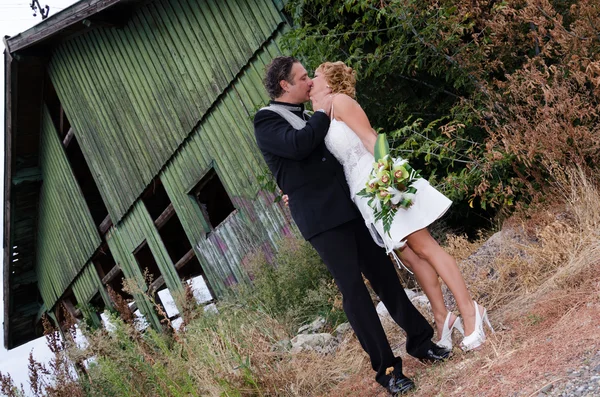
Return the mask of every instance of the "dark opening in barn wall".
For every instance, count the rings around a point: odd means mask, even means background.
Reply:
[[[76,297],[71,289],[68,289],[64,294],[62,298],[57,305],[55,310],[56,316],[58,323],[61,328],[70,322],[76,320],[83,320],[83,315],[79,307],[79,303]],[[67,319],[70,315],[71,320]]]
[[[78,142],[74,135],[65,148],[66,154],[76,179],[80,187],[93,219],[96,226],[100,226],[108,215],[108,211],[101,196],[98,188],[88,166]]]
[[[106,286],[111,288],[114,292],[118,294],[124,299],[129,302],[129,301],[133,300],[133,296],[129,292],[125,291],[123,287],[123,283],[124,275],[121,269],[117,267],[113,277],[105,283]]]
[[[143,274],[149,276],[153,282],[161,277],[161,273],[158,265],[146,240],[134,251],[134,256],[139,267]]]
[[[169,256],[175,267],[180,279],[185,280],[198,276],[204,275],[201,265],[196,256],[187,236],[180,220],[160,179],[156,178],[144,194],[142,200],[156,227]]]
[[[155,178],[142,196],[142,200],[153,221],[156,221],[168,208],[171,203],[171,201],[162,183],[159,178]]]
[[[158,231],[170,257],[174,264],[178,262],[182,258],[192,249],[191,245],[188,240],[184,230],[176,214],[173,214],[162,226]]]
[[[91,312],[94,313],[98,320],[102,319],[101,318],[102,313],[104,313],[106,306],[106,305],[99,291],[97,294],[96,294],[90,299],[89,306]]]
[[[107,274],[111,272],[116,265],[116,263],[112,254],[106,243],[103,243],[95,257],[92,259],[95,265],[99,276],[101,280],[105,278]]]
[[[196,199],[199,204],[204,215],[212,230],[220,224],[235,210],[235,208],[215,169],[211,168],[207,173],[192,190],[191,193]]]
[[[124,299],[128,301],[133,299],[132,295],[127,292],[123,289],[123,280],[124,276],[122,270],[117,264],[106,242],[105,241],[93,259],[92,259],[99,277],[102,283],[106,288],[110,287],[113,291],[119,295]]]
[[[70,123],[65,113],[61,103],[58,97],[55,89],[51,82],[50,78],[46,75],[44,87],[44,100],[50,114],[53,123],[61,141],[64,141],[71,127]]]
[[[190,280],[193,286],[202,290],[203,296],[209,295],[208,299],[204,298],[201,302],[213,301],[214,293],[208,284],[205,274],[171,201],[160,179],[156,178],[150,185],[142,196],[142,200],[157,230],[161,240],[174,266],[180,280]],[[153,278],[152,287],[157,291],[161,302],[171,316],[178,316],[179,312],[174,303],[170,291],[164,289],[164,279]]]

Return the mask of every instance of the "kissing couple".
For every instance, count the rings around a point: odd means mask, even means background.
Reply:
[[[421,177],[412,184],[416,189],[411,207],[398,209],[389,227],[385,227],[366,198],[358,193],[369,183],[375,162],[374,153],[377,136],[363,110],[355,99],[355,71],[341,62],[326,62],[317,67],[312,80],[299,60],[292,57],[282,56],[274,59],[266,68],[265,87],[272,101],[255,115],[254,123],[256,142],[280,189],[288,195],[291,214],[302,235],[316,250],[332,275],[343,297],[343,308],[360,344],[369,356],[376,380],[394,396],[406,393],[415,388],[414,382],[402,373],[402,358],[394,356],[362,276],[366,277],[394,320],[406,333],[406,351],[412,356],[425,361],[442,361],[450,356],[452,348],[452,334],[455,329],[464,335],[460,347],[465,351],[477,349],[485,342],[484,321],[491,329],[486,310],[472,299],[454,258],[444,251],[428,232],[427,227],[443,215],[452,202]],[[407,298],[389,254],[395,255],[399,253],[402,263],[410,268],[431,303],[439,341],[432,342],[433,328]],[[460,316],[456,315],[445,307],[439,277],[446,283],[456,300]],[[304,103],[311,100],[314,111],[312,115],[305,111]]]

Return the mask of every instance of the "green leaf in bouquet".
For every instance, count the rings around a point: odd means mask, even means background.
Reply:
[[[366,188],[363,188],[362,190],[356,193],[358,195],[356,196],[366,197],[370,197],[373,195],[368,193]]]
[[[387,135],[384,133],[382,133],[378,135],[374,148],[374,157],[376,161],[378,161],[390,153],[389,145],[387,139]]]
[[[386,207],[386,211],[382,211],[382,222],[384,227],[384,231],[391,237],[390,232],[391,226],[393,222],[394,217],[397,211],[397,209],[396,208]]]

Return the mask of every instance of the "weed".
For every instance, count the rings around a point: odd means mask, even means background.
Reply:
[[[544,320],[542,316],[539,315],[534,313],[532,313],[527,315],[527,318],[529,325],[534,326],[540,323]]]

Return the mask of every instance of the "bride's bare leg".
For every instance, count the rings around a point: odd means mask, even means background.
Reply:
[[[438,337],[441,337],[445,320],[448,313],[444,300],[438,275],[430,263],[422,259],[409,247],[406,244],[404,248],[400,253],[400,257],[404,264],[412,270],[417,281],[430,302],[436,326]],[[451,327],[456,318],[452,315],[449,326]]]
[[[465,335],[469,335],[475,330],[475,310],[472,297],[467,289],[465,282],[454,258],[445,251],[430,234],[426,229],[422,229],[406,237],[407,244],[415,253],[420,258],[428,262],[447,285],[454,296],[463,319],[465,330]]]

